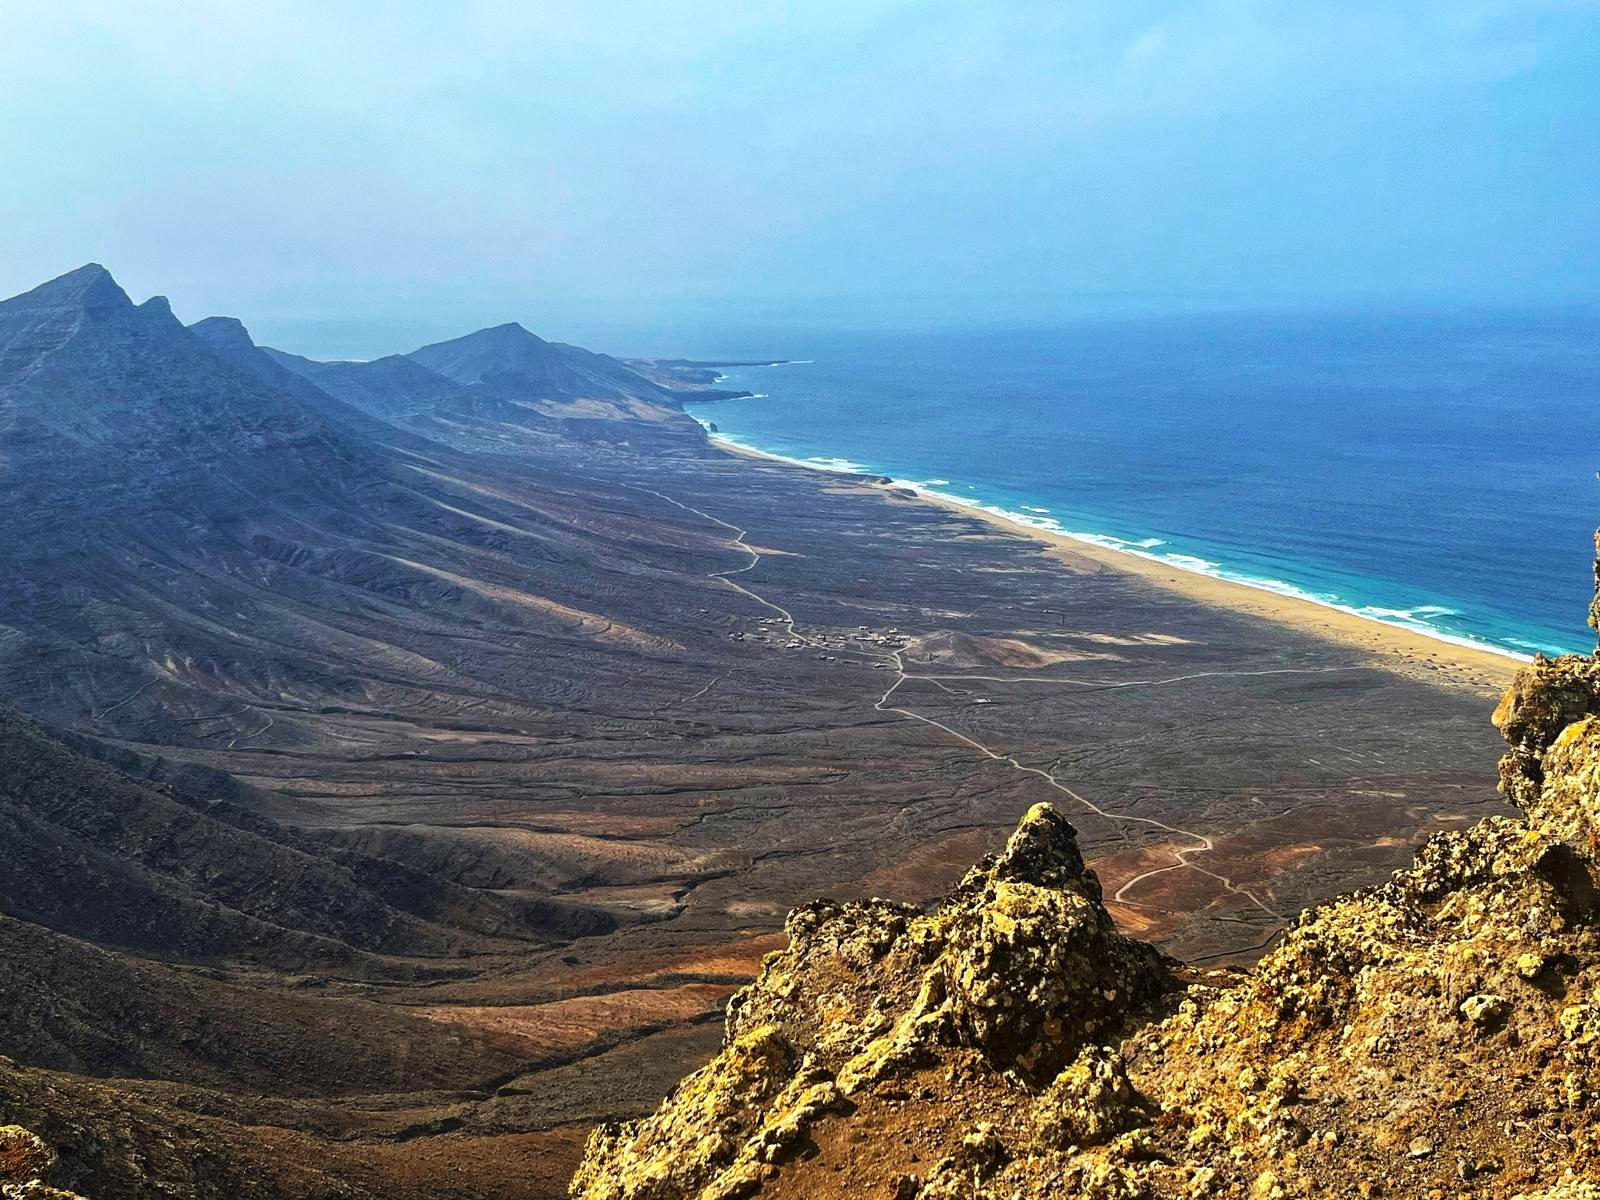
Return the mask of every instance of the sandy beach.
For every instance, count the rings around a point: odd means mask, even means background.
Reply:
[[[1273,621],[1335,641],[1381,658],[1388,668],[1407,676],[1443,686],[1490,692],[1505,688],[1522,663],[1508,654],[1458,644],[1306,600],[1180,568],[1017,521],[975,505],[964,504],[899,483],[883,484],[825,467],[808,467],[793,460],[714,437],[717,446],[729,453],[823,475],[838,483],[851,482],[900,502],[926,503],[984,522],[1011,535],[1041,543],[1070,571],[1111,570],[1143,580],[1198,602]]]

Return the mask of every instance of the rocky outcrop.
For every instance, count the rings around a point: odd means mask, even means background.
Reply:
[[[27,1129],[14,1125],[0,1126],[0,1200],[83,1200],[77,1194],[49,1186],[45,1180],[56,1166],[57,1156],[52,1148]]]
[[[720,1058],[685,1081],[655,1116],[634,1124],[602,1126],[593,1136],[573,1194],[593,1198],[735,1197],[756,1191],[791,1159],[815,1154],[814,1127],[848,1115],[932,1071],[977,1071],[1000,1090],[1022,1093],[1072,1074],[1081,1055],[1098,1056],[1098,1042],[1176,984],[1155,950],[1116,933],[1092,871],[1086,870],[1071,826],[1047,804],[1030,811],[1001,854],[976,867],[935,914],[880,900],[849,904],[816,903],[790,914],[788,949],[769,956],[757,981],[729,1003],[726,1046]],[[1045,1122],[1058,1136],[1075,1122],[1105,1131],[1119,1118],[1074,1114],[1071,1098],[1055,1094]],[[960,1160],[987,1161],[999,1146],[975,1127],[976,1139]],[[1085,1071],[1085,1088],[1103,1089],[1105,1069],[1097,1061]]]
[[[1510,745],[1501,764],[1502,790],[1523,812],[1434,837],[1388,883],[1302,913],[1252,973],[1189,970],[1115,931],[1068,822],[1046,805],[1029,812],[1002,855],[978,865],[935,913],[883,901],[813,904],[790,915],[790,943],[729,1006],[725,1049],[644,1120],[596,1129],[570,1191],[581,1200],[728,1200],[748,1196],[945,1198],[1443,1197],[1591,1200],[1600,1195],[1600,658],[1537,659],[1517,677],[1493,717]]]

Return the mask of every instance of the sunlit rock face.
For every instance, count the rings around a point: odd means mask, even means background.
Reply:
[[[30,1131],[18,1125],[0,1126],[0,1197],[4,1200],[84,1200],[78,1194],[53,1187],[45,1182],[57,1165],[57,1155],[54,1149]]]

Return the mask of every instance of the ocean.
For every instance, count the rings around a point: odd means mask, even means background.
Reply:
[[[1030,523],[1211,575],[1305,598],[1441,638],[1523,656],[1594,648],[1585,618],[1592,587],[1592,540],[1600,511],[1600,313],[1209,316],[1178,319],[1093,320],[1041,331],[766,335],[759,341],[729,337],[710,358],[780,357],[797,361],[778,366],[725,368],[725,386],[758,392],[754,398],[689,406],[728,440],[815,466],[877,473]]]

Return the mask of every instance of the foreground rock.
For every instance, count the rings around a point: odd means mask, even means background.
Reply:
[[[593,1137],[573,1192],[598,1197],[735,1196],[755,1190],[795,1156],[816,1155],[816,1136],[880,1097],[901,1098],[905,1080],[956,1071],[978,1073],[1002,1092],[1049,1081],[1083,1049],[1116,1028],[1130,1008],[1149,1001],[1172,986],[1157,953],[1114,932],[1093,873],[1085,870],[1072,827],[1047,805],[1031,810],[1001,855],[972,870],[942,910],[931,916],[886,901],[806,906],[789,916],[789,949],[769,957],[757,982],[730,1002],[724,1054],[688,1080],[656,1116],[630,1126],[604,1125]]]
[[[45,1180],[56,1166],[57,1156],[53,1149],[29,1130],[15,1125],[0,1126],[0,1200],[83,1200],[77,1194],[49,1186]]]
[[[582,1200],[729,1200],[749,1196],[922,1198],[1035,1197],[1511,1197],[1590,1200],[1600,1195],[1600,715],[1600,661],[1574,656],[1536,661],[1519,676],[1494,717],[1511,746],[1502,763],[1503,790],[1524,812],[1432,838],[1389,883],[1304,912],[1252,974],[1189,970],[1116,933],[1068,823],[1044,804],[1029,812],[1002,855],[977,866],[936,913],[881,901],[799,908],[788,920],[790,943],[729,1006],[724,1050],[642,1121],[597,1128],[570,1190]]]

